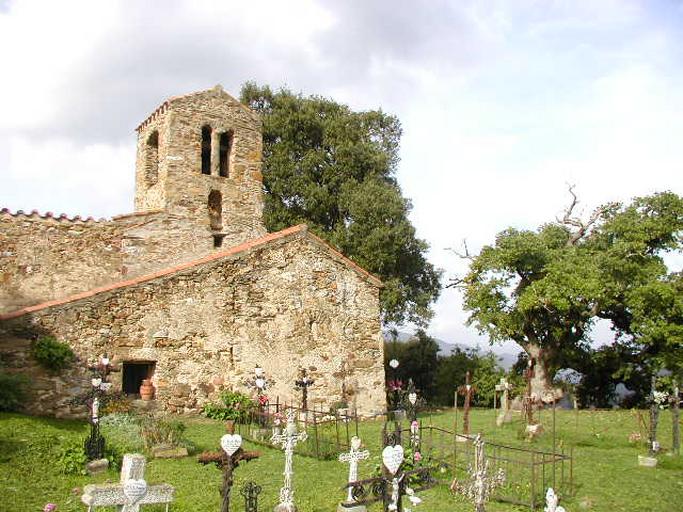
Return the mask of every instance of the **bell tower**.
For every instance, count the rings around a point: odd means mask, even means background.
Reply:
[[[258,115],[232,97],[219,85],[211,89],[168,99],[138,126],[135,205],[136,212],[162,210],[174,218],[191,224],[193,229],[205,230],[207,243],[225,248],[266,234],[262,219],[263,201],[261,166],[262,143],[261,124]]]

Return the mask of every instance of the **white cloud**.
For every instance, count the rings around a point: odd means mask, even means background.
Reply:
[[[63,139],[52,139],[37,141],[16,137],[11,139],[5,150],[8,155],[8,166],[0,171],[3,186],[0,190],[0,204],[13,210],[22,209],[27,212],[37,208],[42,213],[48,211],[84,216],[105,217],[132,211],[132,204],[135,148],[133,144],[112,145],[98,144],[80,146],[71,141]]]
[[[132,209],[134,168],[134,126],[167,96],[221,84],[235,94],[246,79],[329,96],[361,109],[380,107],[399,116],[404,127],[399,182],[414,205],[412,217],[420,235],[431,243],[431,260],[450,274],[465,272],[465,263],[443,249],[467,239],[473,252],[509,225],[533,228],[559,214],[567,200],[566,183],[575,184],[586,212],[603,202],[669,189],[682,194],[683,60],[679,50],[683,39],[674,9],[648,2],[614,0],[579,3],[567,0],[510,2],[494,0],[416,3],[404,0],[378,2],[315,0],[285,2],[171,1],[165,3],[68,1],[44,2],[19,0],[0,5],[0,67],[0,206],[88,215],[111,215]],[[463,327],[465,317],[456,290],[444,290],[431,331],[448,342],[479,338],[474,330]]]

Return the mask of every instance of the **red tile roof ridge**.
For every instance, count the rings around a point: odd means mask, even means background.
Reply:
[[[109,219],[103,218],[96,219],[91,216],[83,218],[79,215],[77,215],[70,217],[66,214],[55,215],[53,212],[49,211],[43,214],[34,208],[29,214],[20,209],[14,212],[7,208],[2,208],[0,211],[0,215],[6,215],[17,218],[20,217],[47,219],[52,219],[57,221],[78,222],[90,223],[101,222],[105,222]]]
[[[69,296],[22,308],[18,310],[0,315],[0,321],[8,320],[48,308],[65,304],[94,296],[98,294],[146,282],[206,263],[243,252],[253,248],[265,245],[273,241],[301,232],[307,232],[307,227],[304,223],[274,233],[270,233],[262,237],[250,240],[227,250],[215,253],[149,274],[99,287]]]

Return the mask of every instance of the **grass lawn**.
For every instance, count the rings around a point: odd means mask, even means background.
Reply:
[[[642,468],[637,465],[637,455],[646,453],[643,446],[630,444],[627,435],[639,429],[632,411],[582,411],[577,415],[571,411],[557,411],[557,444],[574,447],[574,469],[575,495],[561,499],[568,511],[588,510],[609,512],[664,511],[683,510],[683,458],[661,454],[657,468]],[[0,512],[39,512],[47,502],[57,503],[59,512],[86,510],[80,503],[80,491],[85,484],[119,479],[116,471],[94,477],[63,475],[55,463],[55,455],[64,444],[78,442],[88,433],[88,426],[82,422],[35,418],[13,414],[0,414]],[[165,482],[176,486],[176,500],[170,509],[176,511],[218,511],[221,474],[214,466],[202,466],[196,462],[196,455],[177,460],[150,460],[145,477],[150,484]],[[336,461],[321,461],[295,455],[294,468],[295,493],[299,512],[334,511],[343,494],[340,488],[345,483],[348,467]],[[276,503],[283,471],[283,455],[277,450],[245,443],[245,448],[258,450],[262,457],[237,468],[232,510],[243,511],[243,500],[236,491],[245,480],[255,480],[264,488],[259,501],[260,511],[270,511]],[[474,410],[471,417],[472,430],[484,433],[487,440],[509,445],[551,450],[553,437],[548,432],[532,444],[518,439],[518,421],[496,429],[493,410]],[[196,444],[199,451],[216,449],[224,428],[220,423],[200,418],[187,419],[187,437]],[[415,511],[434,512],[474,510],[471,505],[452,496],[444,485],[420,494],[424,501]],[[374,457],[361,465],[361,478],[368,478],[379,461],[380,421],[361,422],[361,436]],[[671,442],[671,417],[666,410],[661,416],[659,439],[666,451]],[[423,417],[424,423],[452,427],[454,416],[451,410]],[[493,501],[487,508],[491,511],[512,511],[529,509]],[[551,413],[543,411],[542,422],[547,428],[551,426]],[[153,512],[164,508],[147,507],[142,510]],[[380,505],[372,505],[371,511],[381,511]]]

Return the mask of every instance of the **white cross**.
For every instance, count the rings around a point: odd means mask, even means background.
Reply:
[[[91,484],[85,486],[81,501],[88,506],[88,512],[92,511],[95,506],[115,506],[122,507],[120,512],[139,512],[141,505],[164,503],[168,512],[168,508],[174,497],[174,487],[168,484],[148,485],[144,479],[144,473],[146,461],[144,456],[139,454],[125,454],[122,465],[120,484]]]
[[[353,436],[351,440],[351,445],[349,453],[343,453],[339,455],[339,462],[349,462],[349,475],[348,480],[350,484],[358,480],[358,461],[368,459],[370,454],[368,450],[360,450],[361,440],[357,436]],[[348,489],[347,503],[354,503],[353,492],[353,487],[350,485]]]
[[[280,491],[279,504],[275,509],[281,512],[288,511],[295,511],[294,502],[294,493],[292,485],[293,465],[293,457],[294,449],[297,443],[307,440],[307,432],[297,432],[296,419],[296,413],[294,409],[287,409],[287,423],[284,432],[281,434],[274,433],[270,439],[272,444],[277,445],[281,445],[285,452],[284,484]]]
[[[499,392],[503,391],[503,396],[501,402],[501,408],[504,413],[509,409],[509,393],[511,386],[507,379],[503,377],[500,381],[495,387],[495,391]]]
[[[469,499],[474,502],[476,511],[485,511],[485,505],[495,488],[502,485],[505,481],[505,474],[501,467],[492,475],[489,468],[489,462],[486,458],[485,451],[485,444],[479,433],[474,440],[474,460],[468,471],[470,475],[470,481],[465,483],[459,483],[455,479],[450,489],[460,492]]]

